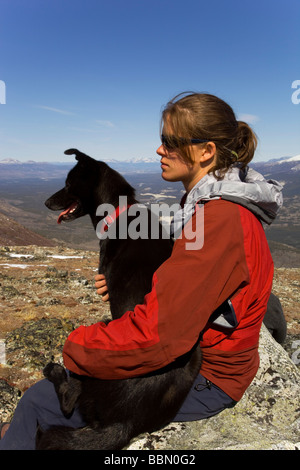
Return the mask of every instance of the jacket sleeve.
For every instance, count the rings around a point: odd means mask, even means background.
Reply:
[[[135,307],[134,311],[127,312],[119,319],[111,321],[108,325],[101,322],[90,326],[81,326],[70,334],[65,344],[63,352],[65,366],[75,373],[103,379],[120,379],[142,375],[158,369],[170,363],[183,354],[189,351],[196,343],[212,312],[240,288],[249,282],[249,275],[245,257],[242,226],[237,205],[223,201],[212,201],[201,208],[204,212],[204,245],[196,249],[188,249],[192,241],[186,233],[199,233],[198,220],[195,214],[186,227],[187,231],[175,242],[172,255],[154,274],[152,291],[145,297],[144,303]]]

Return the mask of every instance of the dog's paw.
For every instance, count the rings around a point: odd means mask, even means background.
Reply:
[[[52,363],[47,364],[43,370],[43,373],[46,378],[50,381],[54,383],[61,382],[67,380],[67,374],[64,368],[64,367],[59,364],[50,362]]]

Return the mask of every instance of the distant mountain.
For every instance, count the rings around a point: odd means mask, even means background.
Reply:
[[[113,160],[104,160],[107,164],[117,171],[124,174],[133,173],[144,173],[148,172],[155,173],[160,173],[161,170],[160,165],[160,158],[158,157],[149,158],[139,158],[121,161]]]
[[[32,161],[26,162],[20,162],[16,160],[7,159],[9,160],[0,160],[0,181],[11,181],[21,179],[36,178],[49,180],[49,179],[65,177],[67,173],[73,165],[72,163],[58,164],[60,163],[36,162]]]
[[[52,179],[66,176],[66,172],[75,164],[75,160],[71,159],[70,162],[36,162],[32,160],[24,162],[9,158],[0,160],[0,180],[14,177],[31,178],[33,177],[45,179]],[[102,159],[113,168],[122,173],[143,173],[145,172],[160,173],[160,164],[159,157],[147,157],[143,158],[135,158],[126,160],[106,159]],[[267,173],[272,173],[276,174],[288,171],[296,172],[300,171],[300,155],[294,156],[287,156],[277,159],[271,159],[267,161],[251,163],[251,166],[264,174]]]
[[[278,161],[276,162],[280,164],[282,163],[297,162],[300,162],[300,155],[297,155],[297,156],[281,159]]]
[[[18,183],[22,180],[23,183],[32,184],[28,181],[48,181],[61,180],[60,185],[65,179],[68,172],[76,163],[75,159],[71,158],[70,162],[35,162],[33,161],[21,162],[17,160],[9,159],[0,160],[0,183],[4,188],[6,183]],[[274,159],[264,162],[254,162],[249,165],[262,174],[268,179],[274,179],[279,181],[284,187],[284,195],[289,197],[296,195],[300,196],[300,155],[290,157],[287,156],[280,159]],[[125,160],[123,161],[104,159],[110,166],[128,178],[134,178],[137,186],[144,177],[151,178],[151,174],[157,178],[161,171],[158,157]],[[163,185],[161,178],[158,178],[158,185]],[[158,192],[161,189],[157,188]]]
[[[263,174],[268,173],[279,174],[285,172],[300,172],[300,154],[292,157],[286,157],[279,159],[274,159],[264,162],[260,162],[252,163],[251,166],[256,169],[262,172]]]
[[[109,163],[125,163],[129,164],[142,163],[155,163],[159,162],[159,157],[142,157],[138,158],[135,158],[123,160],[111,159],[107,159],[103,158],[102,161]],[[72,163],[66,162],[50,162],[46,161],[42,162],[37,162],[33,160],[28,160],[24,162],[15,159],[9,158],[5,159],[0,160],[0,165],[3,164],[17,164],[21,165],[34,164],[41,164],[68,165]],[[97,159],[98,158],[93,157],[93,158]]]
[[[67,173],[76,163],[75,159],[70,159],[70,162],[36,162],[31,160],[24,162],[12,159],[4,159],[0,161],[0,181],[17,178],[37,178],[49,180],[50,179],[65,178]],[[160,173],[160,164],[159,157],[154,158],[140,158],[121,161],[113,159],[103,159],[106,163],[114,169],[124,174],[131,173],[138,173],[151,172]]]
[[[67,243],[76,246],[98,243],[90,221],[85,218],[77,220],[74,224],[59,226],[56,222],[57,215],[46,209],[44,202],[48,197],[62,187],[68,172],[76,163],[75,158],[70,158],[70,162],[58,163],[28,161],[24,162],[8,159],[0,161],[0,211],[34,232],[36,230],[47,238],[52,239],[63,240]],[[274,159],[264,162],[257,162],[251,163],[251,167],[263,174],[266,179],[273,179],[282,183],[284,204],[272,226],[266,228],[267,240],[288,245],[300,250],[300,222],[299,218],[300,210],[300,155],[294,156],[285,156],[279,159]],[[128,161],[106,160],[109,165],[124,175],[129,182],[136,190],[138,200],[143,203],[164,203],[171,204],[179,202],[183,194],[183,187],[181,183],[169,183],[161,179],[159,157],[126,160]]]
[[[287,157],[277,160],[270,160],[266,162],[259,162],[251,164],[254,169],[263,174],[266,179],[274,179],[278,181],[282,184],[284,188],[283,192],[284,198],[296,196],[300,196],[300,155],[292,157]]]
[[[9,158],[7,159],[0,160],[0,164],[20,164],[21,162],[17,160]]]

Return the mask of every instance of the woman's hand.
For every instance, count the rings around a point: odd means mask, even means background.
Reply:
[[[106,280],[104,275],[102,274],[97,274],[95,277],[95,286],[97,290],[96,292],[100,295],[102,296],[102,300],[105,302],[109,300],[109,295],[107,289]]]

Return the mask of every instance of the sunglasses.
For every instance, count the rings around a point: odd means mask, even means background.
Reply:
[[[182,146],[187,145],[202,143],[208,142],[211,140],[205,139],[188,139],[179,137],[171,136],[166,136],[162,134],[161,137],[161,141],[163,146],[168,150],[170,150],[178,148]]]

